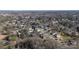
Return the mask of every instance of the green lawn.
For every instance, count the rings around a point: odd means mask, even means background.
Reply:
[[[12,41],[16,41],[17,37],[18,36],[12,35],[10,37],[11,42]]]

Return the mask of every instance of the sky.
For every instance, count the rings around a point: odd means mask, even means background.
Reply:
[[[0,10],[79,10],[79,1],[77,0],[0,0]]]

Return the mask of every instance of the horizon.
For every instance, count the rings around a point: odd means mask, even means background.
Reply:
[[[69,12],[74,11],[79,11],[79,10],[0,10],[1,11],[16,11],[14,12],[19,11],[32,11],[37,12],[41,11],[45,12],[48,11],[52,12],[53,11],[58,12],[67,11],[71,11]]]

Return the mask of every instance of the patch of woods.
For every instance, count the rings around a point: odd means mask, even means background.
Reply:
[[[19,42],[19,43],[15,45],[15,48],[20,49],[18,48],[23,49],[53,49],[59,47],[57,46],[58,44],[55,40],[49,39],[28,39],[23,42]]]

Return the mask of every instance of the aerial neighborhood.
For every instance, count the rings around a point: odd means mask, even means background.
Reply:
[[[79,11],[0,11],[0,49],[74,49],[72,48],[78,49],[79,47]]]

